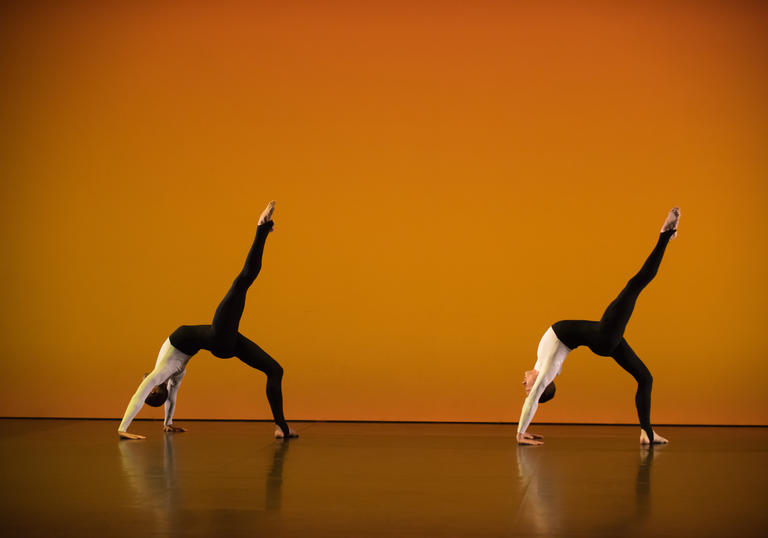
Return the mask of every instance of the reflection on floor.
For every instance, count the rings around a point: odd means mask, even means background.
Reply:
[[[610,426],[544,426],[533,429],[546,436],[544,447],[516,447],[513,425],[295,423],[302,437],[286,442],[271,440],[271,424],[232,422],[187,422],[188,434],[163,434],[159,422],[136,422],[133,431],[150,435],[146,441],[117,441],[117,421],[0,420],[0,453],[3,481],[0,536],[303,536],[308,537],[455,536],[768,536],[768,428],[658,428],[672,444],[650,451],[638,447],[638,428]]]

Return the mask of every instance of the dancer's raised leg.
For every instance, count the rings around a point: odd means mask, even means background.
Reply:
[[[610,348],[616,347],[623,336],[624,331],[633,311],[637,299],[642,290],[650,283],[657,273],[667,245],[669,241],[675,234],[680,215],[679,208],[675,207],[668,214],[656,245],[638,273],[632,277],[616,299],[608,306],[600,320],[600,326],[599,330],[605,341],[603,347]]]
[[[234,355],[236,346],[239,323],[244,310],[247,291],[260,272],[263,252],[267,236],[273,227],[272,214],[273,216],[275,202],[271,201],[260,217],[255,238],[247,257],[242,271],[238,274],[227,293],[215,311],[212,323],[212,336],[214,343],[212,353],[222,358],[227,358]]]
[[[267,374],[266,393],[275,423],[278,428],[275,432],[275,437],[281,438],[298,437],[298,433],[289,428],[284,416],[282,392],[281,388],[283,373],[283,369],[275,360],[256,344],[238,333],[236,355],[244,363]]]

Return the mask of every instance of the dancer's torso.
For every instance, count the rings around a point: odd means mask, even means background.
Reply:
[[[162,365],[167,368],[171,376],[184,370],[188,362],[191,358],[191,355],[186,354],[174,347],[169,338],[162,345],[156,362],[156,366]]]
[[[556,334],[551,326],[541,338],[537,351],[537,361],[534,367],[543,378],[544,386],[548,385],[560,372],[564,361],[571,349],[562,342]]]

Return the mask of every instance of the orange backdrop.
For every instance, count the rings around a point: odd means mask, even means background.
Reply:
[[[516,421],[520,412],[522,371],[532,367],[539,338],[552,322],[566,318],[597,318],[645,258],[669,207],[679,203],[684,214],[679,238],[671,243],[657,279],[643,294],[625,336],[655,375],[653,410],[654,422],[768,424],[766,328],[766,115],[768,6],[745,2],[536,3],[528,6],[497,2],[385,2],[163,3],[3,3],[0,27],[2,82],[2,376],[0,416],[118,417],[167,335],[181,323],[206,323],[244,260],[259,213],[269,199],[277,199],[276,232],[268,241],[262,273],[250,292],[241,330],[283,364],[288,418],[324,419]],[[558,398],[539,409],[538,421],[634,422],[634,380],[611,361],[580,348],[568,358],[558,384]],[[263,375],[234,359],[220,360],[203,351],[191,361],[179,398],[178,418],[268,418]],[[139,417],[159,416],[159,410],[143,410]]]

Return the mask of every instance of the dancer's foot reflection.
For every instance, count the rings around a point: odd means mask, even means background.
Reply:
[[[273,457],[272,464],[266,479],[266,492],[265,507],[268,512],[274,512],[280,510],[282,503],[283,467],[290,443],[283,440],[277,440],[274,445]]]
[[[649,515],[651,510],[650,501],[651,479],[651,466],[654,460],[661,451],[653,451],[653,445],[645,445],[640,450],[640,463],[637,474],[636,483],[637,514],[644,519]]]

